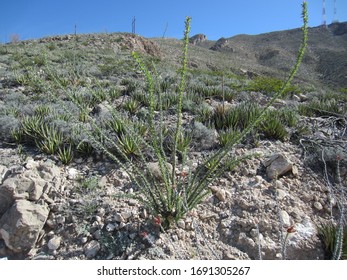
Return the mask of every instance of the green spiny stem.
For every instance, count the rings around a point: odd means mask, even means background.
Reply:
[[[177,116],[176,131],[175,129],[174,144],[172,154],[173,160],[172,158],[172,163],[173,168],[171,178],[174,186],[176,184],[175,171],[177,162],[176,161],[176,157],[177,145],[182,127],[182,117],[181,112],[182,114],[183,95],[185,90],[186,82],[186,78],[188,59],[188,55],[189,35],[190,31],[191,17],[186,17],[185,24],[185,29],[183,43],[182,64],[182,68],[180,72],[181,76],[178,93],[178,103],[176,115]]]

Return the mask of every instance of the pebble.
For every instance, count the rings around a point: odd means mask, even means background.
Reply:
[[[289,214],[285,211],[283,210],[280,211],[280,216],[284,227],[289,227],[291,225],[290,218]]]
[[[184,220],[178,220],[177,222],[177,226],[182,229],[185,229],[186,225]]]
[[[53,251],[58,249],[60,247],[61,241],[61,237],[56,236],[52,238],[48,241],[47,245],[49,249],[49,250]]]
[[[93,233],[93,237],[97,240],[100,240],[102,236],[102,231],[99,229],[97,230]]]
[[[313,205],[316,210],[322,210],[323,208],[322,204],[319,202],[314,202]]]
[[[121,215],[124,219],[126,221],[132,216],[132,212],[130,211],[124,211],[126,212],[122,212]]]
[[[82,245],[83,244],[87,243],[88,239],[88,237],[82,237],[81,240]]]
[[[277,189],[276,191],[277,199],[279,200],[283,200],[287,195],[288,194],[284,191],[280,189]]]
[[[117,213],[114,215],[114,221],[119,222],[117,223],[125,222],[125,220],[121,214]]]
[[[84,253],[87,258],[90,259],[95,257],[99,251],[101,247],[99,242],[95,240],[93,240],[91,241],[85,245],[83,249],[84,249]]]
[[[73,180],[77,180],[79,177],[79,173],[77,169],[73,168],[69,168],[67,172],[68,172],[68,179]]]
[[[106,227],[106,231],[110,232],[114,231],[117,227],[115,224],[109,223],[111,224],[107,224]]]

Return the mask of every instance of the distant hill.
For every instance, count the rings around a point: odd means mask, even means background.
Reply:
[[[256,75],[275,75],[281,77],[285,76],[293,65],[300,45],[302,33],[300,28],[289,30],[272,32],[258,35],[239,35],[228,38],[222,38],[216,41],[206,40],[198,41],[190,48],[190,54],[194,65],[201,67],[215,68],[221,70],[230,68],[237,72],[238,71],[250,73]],[[321,84],[332,87],[347,87],[347,22],[341,23],[336,23],[326,26],[320,26],[309,29],[309,45],[297,79],[316,84]],[[169,57],[173,54],[171,47],[175,45],[172,39],[155,39],[162,47]]]

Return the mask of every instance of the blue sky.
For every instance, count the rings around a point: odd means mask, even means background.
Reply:
[[[187,15],[192,17],[192,26],[191,35],[202,33],[212,40],[216,40],[222,37],[229,37],[239,34],[256,34],[273,31],[296,28],[302,26],[300,17],[302,0],[264,0],[260,1],[250,0],[176,0],[172,1],[156,0],[51,0],[1,0],[0,33],[0,42],[8,42],[13,34],[18,34],[21,39],[38,38],[47,36],[74,33],[74,27],[77,26],[77,33],[120,32],[131,32],[131,19],[136,16],[136,33],[146,37],[162,37],[166,28],[165,37],[181,38],[183,33],[184,20]],[[310,26],[320,25],[322,21],[322,0],[308,0]],[[337,0],[337,16],[340,21],[347,21],[347,0]],[[333,0],[326,0],[327,23],[331,23],[333,19]]]

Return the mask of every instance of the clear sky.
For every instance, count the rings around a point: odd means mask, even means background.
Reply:
[[[202,33],[212,40],[216,40],[222,37],[229,37],[239,34],[256,34],[273,31],[296,28],[301,26],[301,6],[302,0],[214,0],[174,0],[170,1],[158,0],[25,0],[1,0],[0,31],[0,43],[10,41],[11,35],[16,34],[22,39],[38,38],[48,36],[74,33],[75,25],[77,26],[77,33],[122,32],[132,32],[132,18],[136,16],[136,33],[146,37],[162,37],[165,32],[165,37],[181,38],[183,33],[185,16],[192,16],[192,22],[191,35]],[[310,26],[316,26],[322,24],[322,0],[308,0]],[[339,21],[347,21],[347,0],[336,0],[337,6],[337,17]],[[326,0],[327,23],[331,23],[333,19],[333,0]]]

